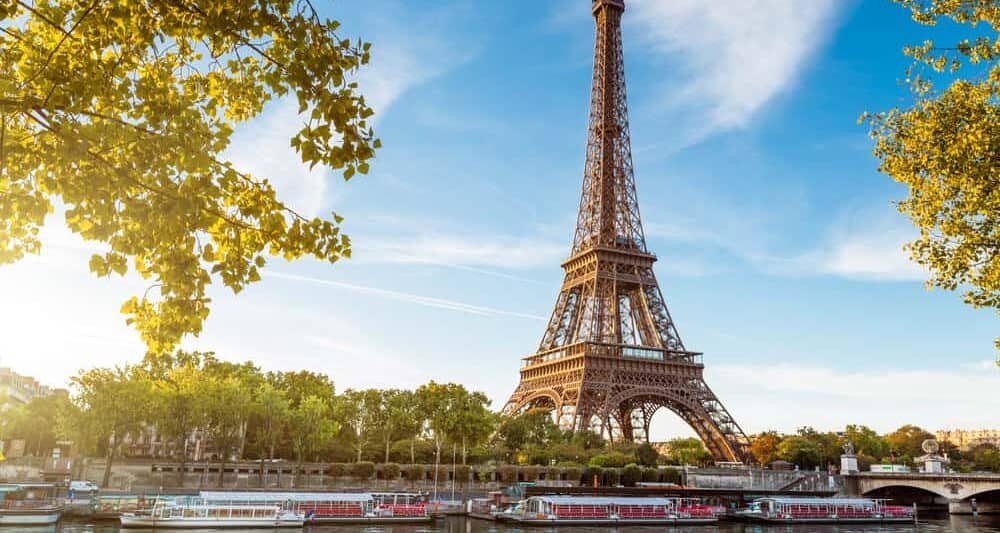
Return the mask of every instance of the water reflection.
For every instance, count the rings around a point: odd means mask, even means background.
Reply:
[[[586,527],[510,527],[491,522],[460,518],[452,518],[428,525],[356,526],[306,526],[302,531],[309,533],[563,533],[571,531],[575,533],[877,533],[933,533],[1000,532],[1000,516],[980,516],[977,521],[970,516],[954,516],[942,515],[921,519],[920,525],[848,525],[844,526],[824,525],[768,526],[754,524],[724,523],[708,526],[689,526],[673,527],[651,526],[609,527],[590,526]],[[0,527],[2,533],[110,533],[151,531],[139,529],[121,530],[115,522],[100,523],[72,520],[65,520],[54,526],[30,527]],[[264,533],[274,533],[278,531],[299,531],[295,529],[276,530],[272,529],[240,530]],[[184,530],[188,533],[203,533],[216,530]]]

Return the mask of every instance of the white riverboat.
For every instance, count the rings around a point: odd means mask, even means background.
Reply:
[[[16,484],[12,485],[0,485],[0,527],[13,526],[48,525],[54,524],[59,521],[64,507],[62,502],[54,497],[55,487],[50,484]]]
[[[517,504],[514,508],[496,515],[496,520],[526,525],[565,525],[572,526],[595,525],[695,525],[717,523],[717,518],[710,507],[691,499],[648,497],[604,497],[551,495],[530,497]]]
[[[736,513],[735,518],[764,523],[825,523],[912,523],[914,519],[914,510],[909,507],[888,505],[885,500],[862,498],[842,498],[767,497],[754,500],[747,509]]]
[[[260,504],[275,504],[301,515],[307,524],[328,524],[339,523],[362,524],[425,523],[435,521],[424,495],[413,493],[344,493],[322,492],[216,492],[202,491],[199,496],[206,501],[248,501]]]
[[[249,501],[207,501],[200,498],[190,498],[173,501],[158,501],[151,510],[145,511],[122,513],[120,517],[121,525],[126,528],[184,529],[193,528],[270,528],[301,527],[305,521],[302,514],[276,503],[261,503]]]

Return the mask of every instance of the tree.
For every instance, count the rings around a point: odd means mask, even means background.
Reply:
[[[503,419],[497,431],[497,436],[512,452],[518,452],[530,446],[546,447],[553,441],[561,439],[561,435],[558,427],[547,410],[539,408],[530,410],[515,417]]]
[[[669,440],[667,444],[669,451],[667,456],[672,463],[680,465],[705,465],[712,461],[712,456],[704,446],[700,439],[692,437],[690,438],[677,438]]]
[[[106,444],[106,462],[101,487],[108,487],[110,480],[113,460],[120,446],[127,435],[137,433],[148,416],[151,404],[150,385],[147,378],[139,368],[126,366],[111,368],[97,368],[81,372],[70,381],[76,392],[74,399],[89,424],[94,428],[100,441]]]
[[[156,390],[156,402],[154,408],[156,426],[164,438],[174,442],[180,459],[178,471],[179,486],[183,487],[186,460],[188,456],[188,439],[195,430],[206,423],[208,415],[205,394],[205,384],[201,368],[193,361],[168,369],[164,377],[154,382]]]
[[[636,449],[635,453],[637,461],[640,466],[656,466],[659,458],[659,454],[655,448],[648,443],[641,443]]]
[[[338,423],[332,419],[332,411],[328,404],[322,399],[316,396],[307,396],[290,413],[290,429],[291,439],[297,462],[296,477],[296,486],[301,472],[304,459],[313,455],[340,429]]]
[[[888,455],[889,447],[886,440],[869,427],[862,425],[848,425],[845,429],[845,439],[853,443],[857,455],[864,457],[875,458],[880,458]]]
[[[835,463],[841,452],[839,439],[836,434],[818,432],[810,427],[799,428],[796,434],[787,436],[782,440],[778,447],[778,454],[781,459],[797,465],[802,469],[812,469],[818,467],[825,467],[830,464]]]
[[[751,436],[751,453],[755,462],[761,465],[767,465],[778,459],[778,448],[783,438],[775,431],[767,431]]]
[[[223,486],[225,465],[238,449],[245,417],[250,405],[250,391],[246,389],[236,376],[210,375],[206,381],[206,424],[207,434],[220,459],[218,486]]]
[[[275,449],[285,432],[290,409],[290,404],[286,392],[269,382],[265,382],[255,393],[255,416],[257,420],[257,426],[256,439],[261,448],[261,458],[274,459]]]
[[[343,427],[351,433],[352,443],[356,455],[355,462],[361,461],[363,452],[379,430],[379,424],[383,421],[382,400],[380,391],[376,389],[356,390],[348,389],[338,399],[337,416]]]
[[[971,448],[970,453],[974,470],[985,471],[1000,472],[1000,450],[995,446],[988,444],[981,444]]]
[[[10,408],[0,416],[0,440],[7,434],[7,438],[20,438],[25,440],[25,452],[35,456],[46,456],[54,448],[59,436],[58,427],[54,423],[57,419],[60,412],[64,411],[69,403],[69,399],[65,394],[57,393],[50,395],[33,398],[28,403]]]
[[[380,399],[380,423],[377,430],[384,446],[384,463],[389,463],[392,444],[396,439],[410,439],[412,445],[412,439],[418,435],[420,428],[420,421],[417,415],[417,406],[414,395],[411,391],[397,389],[379,390]],[[411,449],[411,464],[413,461],[414,450]]]
[[[959,33],[964,33],[956,44],[942,47],[929,40],[920,45],[904,47],[903,52],[915,61],[907,73],[913,100],[909,108],[861,116],[869,124],[880,171],[908,187],[908,197],[897,204],[898,210],[909,217],[921,233],[919,239],[907,245],[912,258],[931,272],[928,284],[949,290],[963,289],[965,302],[976,307],[991,307],[1000,311],[1000,160],[997,143],[992,141],[1000,137],[1000,39],[993,33],[980,31],[980,27],[1000,28],[1000,10],[993,1],[917,0],[893,0],[909,10],[915,22],[930,26],[946,20],[957,24]]]
[[[283,372],[272,377],[277,387],[285,391],[292,406],[297,406],[305,397],[314,396],[319,398],[332,407],[335,394],[335,386],[328,376],[304,370],[293,372]]]
[[[885,441],[891,453],[904,462],[910,462],[913,458],[923,455],[922,445],[925,440],[934,439],[934,436],[930,433],[917,426],[908,424],[885,436]]]
[[[495,424],[495,415],[489,410],[490,400],[481,392],[470,392],[461,387],[454,390],[455,394],[450,411],[451,417],[448,432],[454,442],[460,445],[461,449],[462,465],[466,464],[468,447],[477,445],[486,441],[494,430]]]
[[[290,141],[303,162],[342,170],[345,179],[368,171],[368,162],[380,145],[369,124],[372,111],[351,78],[369,59],[369,44],[340,37],[338,22],[319,18],[309,0],[235,0],[222,4],[208,0],[151,2],[50,0],[45,1],[0,2],[0,167],[4,193],[0,198],[0,265],[40,251],[39,230],[57,202],[65,207],[66,226],[85,239],[107,244],[107,252],[91,256],[90,268],[96,275],[124,274],[130,267],[153,284],[143,295],[130,298],[121,308],[153,353],[168,353],[185,334],[198,334],[209,311],[208,285],[217,279],[236,292],[258,280],[267,254],[291,259],[307,255],[331,262],[350,255],[350,240],[340,232],[340,217],[306,218],[283,204],[265,176],[249,176],[221,157],[236,126],[260,114],[266,102],[276,97],[295,98],[305,123]]]

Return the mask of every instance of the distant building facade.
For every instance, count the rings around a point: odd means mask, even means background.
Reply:
[[[8,404],[14,405],[27,403],[36,398],[41,397],[48,396],[59,390],[40,384],[36,379],[13,372],[10,368],[0,367],[0,397],[6,397]],[[0,405],[0,410],[4,407]]]
[[[994,446],[1000,448],[1000,429],[961,430],[957,429],[954,430],[946,430],[935,432],[935,438],[941,442],[949,442],[963,451],[982,444],[989,444]]]

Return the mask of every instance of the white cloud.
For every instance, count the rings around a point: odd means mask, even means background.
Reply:
[[[825,39],[843,2],[839,0],[813,0],[806,6],[799,0],[752,0],[730,1],[680,0],[629,0],[627,20],[639,30],[634,32],[642,44],[666,58],[670,66],[664,70],[664,78],[683,80],[678,84],[668,81],[661,104],[683,125],[688,142],[696,142],[714,133],[744,126],[761,107],[792,84],[810,56]]]
[[[389,299],[423,306],[482,316],[509,316],[543,321],[548,317],[476,305],[450,300],[419,295],[398,291],[301,275],[272,271],[263,272],[265,277],[271,277],[320,285]]]
[[[860,210],[847,210],[835,219],[827,235],[818,246],[800,254],[788,257],[759,255],[750,258],[766,271],[778,274],[803,275],[829,275],[851,279],[878,281],[918,281],[927,279],[928,275],[924,269],[912,261],[903,246],[917,237],[916,231],[903,216],[887,208]]]
[[[513,269],[522,269],[538,267],[548,267],[558,264],[569,253],[566,245],[534,238],[518,238],[503,236],[472,236],[437,233],[426,233],[399,239],[367,238],[356,246],[355,257],[362,261],[371,261],[410,264],[423,264],[464,267],[487,267]]]
[[[906,423],[913,423],[931,431],[952,427],[990,427],[996,424],[995,414],[1000,407],[1000,369],[962,370],[950,365],[939,370],[928,368],[862,368],[847,370],[787,363],[750,365],[710,365],[705,369],[708,383],[747,431],[754,432],[773,428],[783,431],[793,431],[799,426],[810,425],[822,430],[842,429],[846,424],[866,424],[881,432],[888,432]]]

